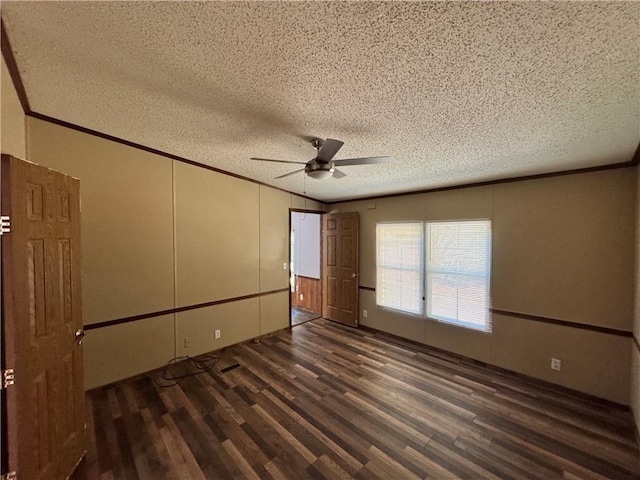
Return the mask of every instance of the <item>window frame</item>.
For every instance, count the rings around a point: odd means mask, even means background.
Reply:
[[[481,333],[492,333],[491,310],[491,275],[493,240],[493,227],[492,220],[488,218],[474,218],[470,219],[419,221],[376,222],[376,307],[398,313],[466,329]],[[428,298],[429,294],[428,287],[430,244],[429,226],[435,224],[447,224],[472,223],[481,222],[488,223],[488,237],[486,254],[486,269],[483,275],[469,275],[484,280],[486,310],[483,324],[472,323],[435,315],[429,315],[430,302]],[[421,225],[420,266],[420,277],[418,297],[421,298],[419,313],[377,303],[379,299],[378,271],[380,267],[379,262],[379,225],[402,225],[404,224]],[[464,275],[453,272],[452,275]]]

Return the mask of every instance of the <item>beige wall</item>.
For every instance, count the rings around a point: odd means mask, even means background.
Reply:
[[[375,223],[387,221],[464,219],[487,218],[492,219],[492,307],[497,309],[628,331],[632,330],[633,308],[633,262],[635,182],[634,168],[614,170],[383,199],[342,203],[331,206],[331,211],[359,211],[361,233],[360,260],[361,285],[375,288]],[[627,337],[493,314],[493,333],[487,334],[376,308],[375,292],[361,290],[360,320],[362,324],[528,375],[624,404],[629,404],[631,365],[629,354],[631,340]],[[562,359],[562,372],[550,370],[551,356]],[[362,309],[368,309],[368,318],[362,318]]]
[[[172,164],[171,160],[36,119],[28,118],[28,139],[29,157],[32,161],[80,179],[81,183],[81,205],[84,323],[89,324],[125,317],[174,308]]]
[[[493,217],[494,257],[492,274],[495,280],[492,285],[494,308],[625,330],[631,330],[633,287],[633,265],[632,258],[634,231],[633,226],[635,185],[631,168],[613,171],[551,178],[543,180],[503,184],[494,187],[494,213]]]
[[[292,195],[292,208],[298,209],[302,209],[320,211],[326,211],[326,204],[325,204],[295,195]]]
[[[174,315],[165,315],[150,319],[116,325],[89,331],[84,344],[84,356],[85,388],[89,389],[157,368],[163,365],[174,357]]]
[[[175,162],[175,207],[177,302],[179,307],[257,293],[259,289],[259,226],[257,220],[259,213],[259,186],[236,178],[206,171],[199,167]]]
[[[260,207],[259,217],[260,245],[259,256],[260,260],[259,271],[259,291],[265,292],[281,288],[288,284],[289,236],[283,236],[282,231],[289,231],[289,209],[291,205],[291,195],[275,189],[260,185],[259,189]],[[282,267],[286,262],[287,268]]]
[[[8,71],[4,58],[2,56],[2,65],[0,73],[0,85],[1,89],[0,94],[0,148],[2,153],[10,154],[26,160],[25,118],[23,110]]]
[[[631,347],[631,407],[634,413],[638,432],[640,432],[640,333],[640,167],[635,167],[637,180],[635,221],[636,228],[635,245],[635,291],[633,333],[636,340]]]
[[[172,160],[30,117],[27,121],[28,156],[30,160],[79,178],[81,183],[84,322],[89,324],[287,288],[289,208],[323,208],[321,204],[271,188]],[[236,301],[90,330],[85,342],[85,387],[92,388],[159,367],[177,355],[194,355],[214,350],[286,327],[289,323],[289,297],[286,291],[243,300]],[[214,339],[215,329],[221,329],[221,339]]]

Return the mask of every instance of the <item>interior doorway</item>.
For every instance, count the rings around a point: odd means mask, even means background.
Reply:
[[[321,218],[322,212],[291,209],[290,215],[290,325],[294,326],[321,317],[322,305],[321,258]]]

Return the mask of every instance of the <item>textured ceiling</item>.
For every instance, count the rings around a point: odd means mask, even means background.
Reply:
[[[640,140],[640,4],[607,2],[486,2],[30,2],[2,2],[2,15],[32,110],[43,114],[326,201],[430,188],[629,161]],[[295,165],[261,163],[249,160],[251,156],[307,161],[315,156],[306,136],[340,139],[346,143],[336,158],[389,155],[393,162],[383,165],[342,167],[347,178],[317,181],[300,174],[277,180],[272,178],[292,170]]]

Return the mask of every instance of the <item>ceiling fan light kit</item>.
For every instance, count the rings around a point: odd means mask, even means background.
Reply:
[[[326,179],[334,175],[335,170],[335,166],[330,163],[317,163],[313,164],[308,164],[305,168],[305,173],[310,177],[314,179],[321,180]]]
[[[338,179],[343,178],[347,175],[335,167],[341,165],[348,166],[387,163],[391,158],[386,156],[378,157],[352,158],[352,159],[333,160],[333,158],[344,144],[344,142],[333,139],[329,139],[323,140],[317,137],[311,141],[312,146],[317,150],[316,157],[307,162],[302,162],[270,159],[251,157],[252,160],[305,165],[305,167],[276,177],[274,179],[279,179],[304,171],[306,175],[313,179],[322,180],[332,177]]]

